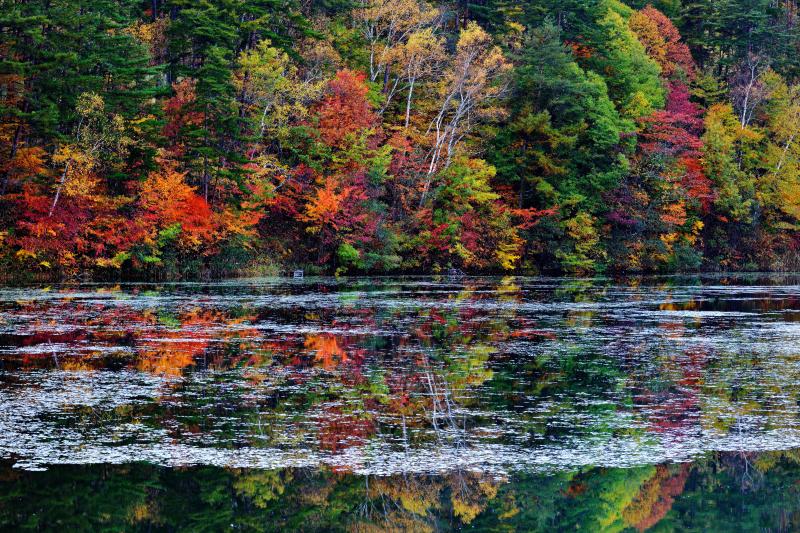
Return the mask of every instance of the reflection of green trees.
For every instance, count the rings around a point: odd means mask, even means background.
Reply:
[[[473,524],[477,529],[516,531],[630,531],[647,529],[654,531],[788,531],[800,528],[800,457],[797,453],[776,452],[757,455],[721,454],[710,456],[691,465],[678,465],[624,469],[594,469],[576,474],[558,473],[549,476],[537,475],[522,475],[502,487],[496,501]]]
[[[520,475],[514,482],[503,487],[498,497],[499,505],[493,506],[474,523],[479,528],[493,530],[524,531],[622,531],[632,526],[626,511],[634,506],[642,487],[655,473],[654,466],[630,469],[597,469],[576,473],[555,473],[551,475]]]
[[[233,487],[237,494],[245,497],[255,506],[259,508],[266,508],[270,502],[280,498],[285,491],[286,484],[291,482],[292,478],[292,473],[288,470],[284,471],[270,470],[256,470],[250,471],[236,472]]]
[[[118,467],[112,466],[77,467],[59,468],[36,473],[14,471],[6,464],[0,467],[0,530],[15,531],[118,531],[122,525],[128,524],[151,513],[149,494],[157,484],[153,469],[134,465]]]
[[[656,531],[742,531],[797,530],[800,524],[800,452],[778,452],[760,454],[714,454],[691,465],[649,466],[627,469],[595,469],[547,474],[518,474],[505,480],[462,471],[441,475],[397,475],[389,477],[365,477],[322,470],[283,470],[269,471],[205,467],[168,469],[142,464],[119,466],[58,466],[42,472],[15,471],[7,464],[0,468],[0,530],[17,531],[226,531],[383,531],[390,530],[443,531],[462,529],[502,531],[629,531],[649,529]]]
[[[493,363],[493,379],[488,383],[482,401],[494,409],[514,413],[515,422],[532,437],[543,437],[554,438],[565,435],[591,434],[596,438],[603,435],[610,437],[618,433],[620,412],[629,411],[632,403],[629,390],[626,386],[628,375],[618,362],[589,346],[570,345],[565,347],[563,343],[557,348],[536,350],[535,354],[524,357],[506,356],[498,358]],[[580,426],[568,422],[553,423],[580,414],[581,418]],[[546,348],[553,343],[545,343]]]
[[[653,531],[671,531],[692,529],[713,532],[744,531],[797,531],[800,527],[800,456],[797,451],[760,454],[732,454],[723,456],[718,460],[701,463],[694,469],[687,483],[686,491],[676,502],[663,521],[655,527]]]

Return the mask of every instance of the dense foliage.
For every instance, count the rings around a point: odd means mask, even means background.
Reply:
[[[446,476],[407,475],[362,477],[336,471],[303,469],[254,470],[205,467],[170,469],[139,463],[128,465],[60,465],[41,472],[27,472],[0,464],[0,518],[10,531],[36,531],[62,529],[73,531],[196,531],[200,530],[345,532],[354,531],[509,531],[542,532],[580,530],[618,532],[795,530],[798,526],[797,497],[798,456],[796,452],[768,452],[761,454],[714,454],[691,464],[640,467],[627,469],[587,469],[550,475],[522,473],[509,480],[468,472],[456,472]]]
[[[420,0],[204,0],[0,0],[0,265],[5,272],[168,277],[267,271],[298,266],[322,272],[434,272],[449,268],[477,271],[645,272],[696,269],[794,269],[800,266],[800,41],[794,0],[664,0],[652,2],[609,0],[486,0],[443,2]]]

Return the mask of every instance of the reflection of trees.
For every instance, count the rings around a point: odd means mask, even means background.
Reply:
[[[59,466],[43,472],[14,471],[8,464],[0,466],[0,523],[7,530],[70,530],[183,531],[228,529],[270,531],[445,531],[461,529],[519,531],[589,530],[598,531],[647,530],[656,526],[658,531],[687,530],[796,530],[800,525],[800,455],[793,451],[758,454],[715,454],[691,464],[625,469],[591,469],[574,473],[520,474],[504,480],[467,472],[432,475],[357,476],[321,470],[259,470],[211,468],[167,469],[141,464],[122,466]]]
[[[658,358],[656,362],[659,366],[656,380],[651,376],[642,375],[638,381],[635,400],[638,408],[644,413],[651,431],[676,435],[697,427],[700,413],[700,391],[703,369],[709,357],[706,349],[695,347],[678,354]]]
[[[451,526],[468,525],[491,504],[498,492],[500,481],[479,474],[457,471],[444,476],[420,476],[400,475],[385,477],[365,477],[364,501],[357,508],[356,521],[352,528],[359,531],[435,531],[445,524]]]
[[[605,298],[615,297],[608,286],[591,281],[568,282],[545,297],[570,304],[551,314],[520,310],[529,300],[509,277],[491,286],[467,284],[462,290],[419,295],[401,305],[361,305],[359,291],[337,296],[336,306],[307,309],[199,305],[195,302],[159,306],[158,299],[142,307],[68,301],[18,303],[18,313],[33,316],[16,368],[58,367],[76,374],[102,368],[127,369],[160,376],[157,399],[104,410],[102,406],[70,411],[68,420],[103,429],[133,422],[164,430],[177,441],[233,448],[241,446],[301,450],[338,466],[329,470],[235,471],[204,469],[196,480],[183,473],[142,470],[151,484],[131,492],[130,509],[109,514],[110,523],[153,525],[156,529],[199,524],[201,520],[258,529],[265,523],[292,529],[307,520],[323,531],[344,523],[358,530],[407,529],[440,530],[464,526],[550,531],[556,528],[610,530],[720,519],[713,512],[701,518],[685,501],[699,502],[715,484],[724,483],[729,490],[718,497],[724,507],[747,501],[742,492],[757,496],[797,480],[799,467],[792,454],[726,455],[685,465],[559,472],[552,475],[518,474],[508,483],[451,467],[440,476],[401,475],[361,478],[347,474],[354,466],[368,468],[374,451],[413,459],[427,450],[466,455],[485,442],[526,446],[563,445],[565,437],[596,442],[644,438],[669,445],[703,430],[726,434],[749,430],[742,422],[755,419],[763,427],[778,429],[795,424],[800,396],[798,356],[778,354],[766,361],[741,348],[746,334],[732,328],[730,346],[680,342],[703,325],[702,319],[609,317],[601,308]],[[663,304],[660,311],[697,312],[706,304],[701,299]],[[56,316],[85,316],[82,327],[55,329]],[[656,344],[644,335],[632,340],[608,333],[640,329],[644,319]],[[765,519],[749,516],[754,525],[770,522],[778,505],[764,499]],[[797,491],[792,487],[775,500],[794,506]],[[190,502],[164,501],[157,496],[166,492],[188,498]],[[781,516],[785,523],[796,524],[796,516]],[[173,505],[189,513],[170,515]],[[6,504],[2,512],[17,513]],[[65,387],[75,387],[66,375]]]
[[[357,509],[353,529],[358,531],[403,530],[432,531],[433,513],[439,506],[439,494],[442,489],[442,484],[438,479],[419,476],[367,477],[365,481],[364,499]]]
[[[623,517],[626,524],[640,531],[646,531],[662,520],[671,509],[675,498],[683,492],[690,469],[689,464],[683,464],[676,467],[658,466],[654,475],[641,486],[639,493],[629,505],[623,510]]]
[[[247,498],[250,503],[258,508],[267,508],[270,502],[280,499],[286,489],[286,485],[292,482],[293,476],[291,470],[280,471],[276,470],[245,470],[239,469],[233,471],[234,480],[232,486],[237,495]]]
[[[348,363],[349,359],[344,349],[339,345],[339,341],[335,335],[323,334],[325,335],[307,335],[304,345],[306,349],[312,351],[315,355],[315,363],[317,363],[325,369],[330,370],[335,368],[339,365]]]

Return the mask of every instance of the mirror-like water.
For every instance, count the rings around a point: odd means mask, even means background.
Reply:
[[[458,527],[535,529],[646,529],[652,527],[723,529],[725,505],[754,505],[753,527],[779,529],[799,528],[800,435],[800,278],[791,276],[572,280],[530,278],[241,280],[207,284],[90,285],[0,289],[0,465],[0,527],[59,527],[55,509],[36,507],[102,485],[104,495],[61,503],[96,509],[73,528],[193,529],[205,520],[239,529],[446,529]],[[710,515],[692,505],[712,491],[731,495]],[[113,491],[130,491],[129,504],[111,504]]]

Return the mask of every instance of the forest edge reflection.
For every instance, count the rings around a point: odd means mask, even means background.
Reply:
[[[440,280],[257,281],[241,283],[26,288],[0,290],[0,399],[8,408],[0,416],[0,451],[18,467],[47,468],[42,474],[3,467],[3,525],[49,529],[32,494],[53,489],[52,499],[64,498],[56,477],[77,475],[75,493],[113,481],[138,495],[139,507],[99,512],[78,528],[193,529],[195,511],[178,501],[165,510],[157,505],[195,487],[187,506],[209,505],[238,528],[295,527],[302,521],[308,529],[413,528],[555,529],[645,529],[671,523],[678,529],[700,520],[703,509],[681,508],[687,493],[705,499],[715,485],[730,487],[730,501],[717,503],[714,513],[752,504],[752,525],[781,530],[795,523],[797,469],[794,450],[798,445],[797,313],[800,308],[795,278],[684,280],[674,278],[619,284],[609,280],[480,279]],[[196,458],[125,455],[130,450],[167,451],[166,442],[197,450]],[[240,464],[223,469],[230,457],[262,457],[275,451],[275,466]],[[452,461],[433,469],[437,451],[456,450]],[[556,451],[544,470],[531,469],[537,459]],[[727,522],[722,515],[705,517],[707,529]],[[126,458],[157,463],[68,465],[72,463],[123,463]],[[427,455],[434,461],[415,465],[408,459]],[[777,474],[783,493],[767,480]],[[773,492],[762,501],[752,495]],[[657,450],[680,454],[662,457]]]
[[[552,531],[556,530],[629,531],[731,531],[754,530],[787,531],[800,528],[800,452],[791,451],[756,454],[728,453],[712,454],[697,462],[623,469],[589,469],[545,475],[519,474],[503,479],[458,471],[445,476],[360,476],[323,469],[248,470],[210,467],[166,468],[139,463],[126,465],[57,466],[41,472],[14,470],[7,462],[0,465],[0,522],[3,530],[150,530],[369,531],[438,531],[456,529],[508,531]]]

